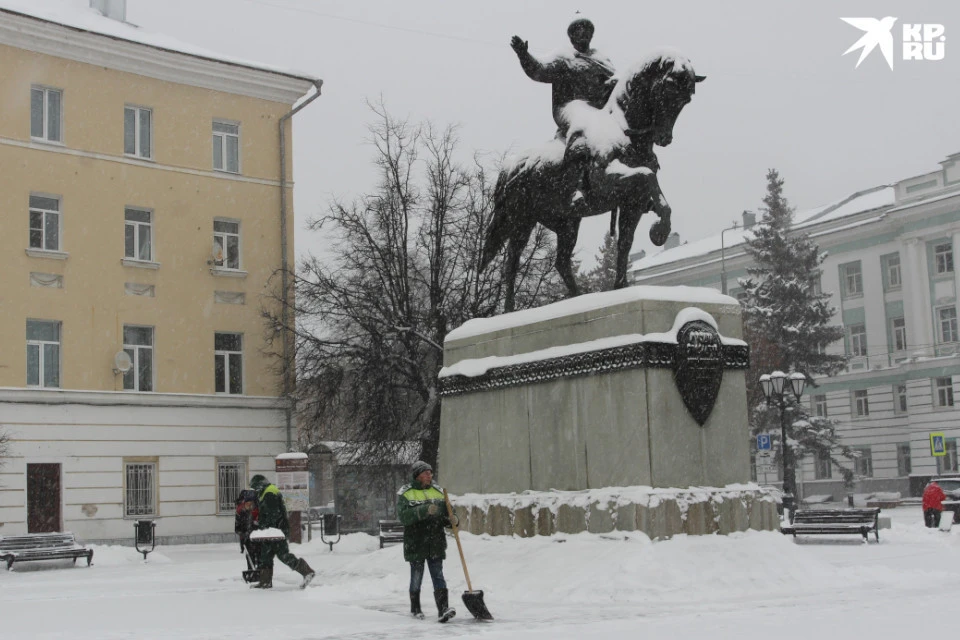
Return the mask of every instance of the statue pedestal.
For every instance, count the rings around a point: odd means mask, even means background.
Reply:
[[[453,493],[499,494],[528,491],[575,491],[608,487],[643,486],[657,488],[718,487],[749,482],[749,437],[744,370],[750,360],[742,336],[741,310],[737,301],[712,289],[683,287],[633,287],[621,290],[587,295],[535,309],[470,321],[449,334],[445,341],[439,462],[442,484]]]

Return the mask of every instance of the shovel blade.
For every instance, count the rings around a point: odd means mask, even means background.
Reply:
[[[249,570],[247,571],[243,571],[242,575],[244,582],[248,583],[259,582],[260,578],[260,574],[259,570]]]
[[[482,589],[475,591],[467,591],[463,593],[462,597],[464,604],[469,612],[478,620],[493,620],[493,617],[488,610],[484,602]]]

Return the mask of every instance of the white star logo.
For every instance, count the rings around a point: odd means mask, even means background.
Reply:
[[[887,16],[880,20],[873,18],[840,18],[842,20],[866,33],[842,55],[845,55],[857,49],[863,49],[857,62],[856,68],[878,45],[891,70],[893,69],[893,43],[892,28],[897,18]]]

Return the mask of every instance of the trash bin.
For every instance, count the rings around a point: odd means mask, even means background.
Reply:
[[[134,522],[135,532],[135,547],[137,551],[143,554],[145,561],[148,553],[154,551],[156,542],[155,533],[156,522],[152,520],[138,520]]]
[[[341,534],[340,529],[340,523],[342,519],[342,515],[326,513],[322,515],[321,524],[321,538],[322,542],[329,545],[332,552],[333,545],[340,541]]]

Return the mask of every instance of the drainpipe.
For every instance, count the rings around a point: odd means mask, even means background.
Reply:
[[[283,396],[287,400],[285,410],[286,434],[286,451],[292,450],[292,429],[294,406],[291,383],[294,369],[292,358],[288,325],[289,319],[289,288],[287,232],[287,197],[286,144],[285,123],[293,116],[321,95],[322,80],[313,81],[316,92],[279,119],[280,178],[281,201],[280,212],[282,300],[281,319],[282,329],[283,391]]]

